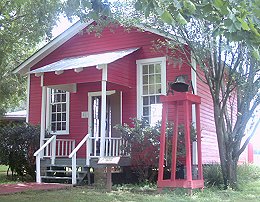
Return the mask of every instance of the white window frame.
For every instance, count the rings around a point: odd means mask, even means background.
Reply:
[[[137,118],[140,119],[142,118],[143,110],[143,104],[142,100],[143,90],[142,86],[143,82],[143,65],[145,65],[155,63],[161,63],[161,93],[162,95],[166,95],[167,88],[166,79],[166,57],[158,57],[154,58],[151,58],[138,60],[136,61],[137,67]]]
[[[69,110],[70,104],[70,92],[67,91],[66,94],[66,130],[60,131],[51,131],[51,114],[52,116],[51,109],[51,100],[50,102],[51,96],[51,92],[52,88],[47,88],[47,96],[46,117],[46,129],[50,134],[57,135],[69,135],[69,125],[70,120],[69,117],[70,108]]]

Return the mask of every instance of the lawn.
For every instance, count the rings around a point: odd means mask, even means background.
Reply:
[[[2,165],[0,165],[0,184],[15,183],[19,182],[16,180],[18,179],[14,180],[11,180],[11,176],[7,176],[7,172],[8,166]]]
[[[246,184],[241,191],[224,190],[214,189],[204,189],[204,192],[199,191],[195,191],[192,196],[187,196],[183,190],[177,190],[173,191],[165,190],[159,195],[154,188],[136,187],[132,188],[126,187],[114,187],[114,191],[107,193],[104,191],[91,188],[83,187],[76,187],[69,189],[65,190],[51,191],[31,191],[20,193],[10,195],[0,196],[0,201],[3,202],[31,202],[35,201],[40,202],[50,201],[55,202],[78,202],[82,201],[103,202],[108,202],[115,201],[119,202],[123,201],[134,202],[144,202],[149,201],[154,202],[158,201],[162,202],[175,201],[186,201],[208,201],[212,202],[219,201],[249,201],[256,202],[260,201],[260,180],[259,180]]]

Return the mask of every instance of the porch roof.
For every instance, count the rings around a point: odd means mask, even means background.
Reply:
[[[57,72],[66,70],[77,69],[87,67],[95,66],[104,64],[108,64],[113,62],[130,54],[139,49],[140,48],[130,48],[132,49],[128,49],[116,51],[90,55],[86,56],[69,58],[66,58],[50,64],[36,69],[29,72],[31,74],[36,74],[48,72]]]

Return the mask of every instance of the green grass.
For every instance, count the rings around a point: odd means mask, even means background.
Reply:
[[[4,172],[5,174],[8,168],[8,166],[2,165],[0,165],[0,173],[3,173]]]
[[[184,190],[178,189],[174,191],[165,190],[160,194],[157,193],[155,188],[133,187],[114,187],[114,191],[110,193],[106,193],[105,191],[94,189],[90,189],[86,187],[76,187],[69,189],[65,190],[51,191],[29,191],[22,193],[16,193],[16,194],[0,196],[0,202],[12,202],[16,201],[23,202],[31,202],[35,201],[40,202],[50,201],[55,202],[78,202],[82,201],[101,202],[112,202],[110,201],[121,202],[125,201],[132,202],[144,202],[148,201],[155,202],[159,201],[162,202],[178,201],[183,202],[189,201],[200,202],[208,201],[212,202],[227,201],[234,201],[238,202],[249,201],[256,202],[260,201],[260,180],[258,180],[244,185],[243,189],[239,191],[225,190],[213,189],[215,188],[205,189],[202,193],[200,190],[194,191],[192,196],[188,196]]]
[[[5,184],[16,183],[20,181],[16,179],[17,180],[13,180],[12,181],[11,176],[7,176],[7,172],[8,166],[2,165],[0,165],[0,184]]]

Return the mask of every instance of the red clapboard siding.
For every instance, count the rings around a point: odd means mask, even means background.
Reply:
[[[29,101],[29,123],[34,124],[32,125],[40,124],[41,110],[41,99],[42,95],[41,86],[41,81],[40,77],[35,77],[34,75],[30,75],[30,84]]]
[[[33,69],[52,63],[65,58],[82,56],[118,50],[133,48],[139,48],[137,51],[108,65],[108,77],[107,90],[113,90],[122,91],[122,119],[124,123],[131,123],[131,118],[136,117],[137,97],[136,76],[137,78],[136,60],[164,56],[164,54],[153,50],[153,43],[158,39],[164,39],[156,34],[134,30],[126,31],[120,26],[112,31],[105,29],[102,33],[100,37],[96,37],[94,33],[90,33],[78,34],[54,51],[33,67]],[[44,78],[44,85],[53,85],[73,83],[77,83],[77,93],[71,93],[70,98],[70,134],[66,136],[59,136],[61,137],[75,139],[77,144],[88,131],[88,119],[81,119],[81,111],[88,111],[88,92],[92,92],[101,91],[101,77],[102,71],[92,67],[86,67],[81,73],[76,73],[72,70],[66,70],[62,75],[56,75],[53,73],[45,73]],[[202,97],[201,110],[202,149],[203,163],[219,162],[218,153],[217,140],[215,131],[213,105],[210,93],[206,84],[197,79],[198,95]],[[41,95],[40,78],[31,75],[30,102],[30,112],[29,121],[35,124],[40,123]],[[189,80],[191,80],[191,69],[184,61],[180,68],[175,66],[173,61],[167,61],[167,82],[173,82],[178,75],[188,75]],[[173,120],[175,114],[175,110],[174,106],[170,106],[169,111],[169,120]],[[180,123],[183,122],[183,113],[181,109]],[[177,57],[181,57],[181,53],[175,53]],[[83,155],[85,151],[82,149],[79,155]]]
[[[214,116],[213,102],[212,99],[209,89],[209,87],[198,78],[197,81],[197,91],[198,95],[201,97],[201,115],[200,113],[201,121],[202,145],[202,157],[203,163],[206,163],[219,162],[219,157],[217,139],[215,127]],[[203,73],[201,69],[197,68],[199,74],[203,79]]]

